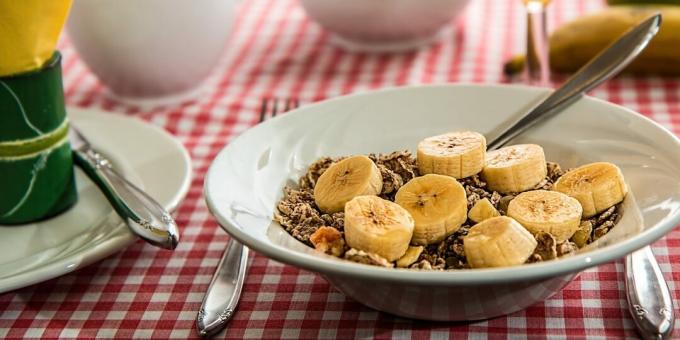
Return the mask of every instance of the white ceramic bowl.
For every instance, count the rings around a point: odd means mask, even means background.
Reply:
[[[425,137],[456,129],[472,129],[493,137],[495,128],[546,94],[546,89],[511,86],[444,85],[392,89],[343,97],[303,107],[248,130],[222,150],[211,165],[205,180],[205,196],[211,212],[228,233],[249,247],[273,259],[318,273],[345,294],[373,308],[406,317],[436,320],[466,320],[483,319],[514,312],[552,296],[584,269],[617,259],[660,238],[680,223],[680,140],[656,123],[628,109],[592,98],[584,98],[551,120],[535,128],[513,142],[533,142],[544,146],[548,160],[557,161],[567,168],[593,161],[610,161],[620,166],[632,191],[625,202],[623,217],[614,229],[586,251],[564,259],[515,267],[437,272],[382,268],[349,262],[318,253],[289,236],[280,225],[271,221],[277,200],[281,198],[284,185],[295,182],[309,164],[319,157],[414,149],[418,141]]]
[[[357,51],[395,51],[412,49],[432,42],[439,31],[464,9],[469,0],[347,0],[341,1],[333,0],[301,0],[301,4],[309,16],[326,29],[333,33],[333,41],[347,49]]]
[[[148,108],[161,105],[171,105],[196,97],[202,90],[201,85],[219,61],[231,31],[237,0],[204,0],[200,2],[177,0],[76,0],[73,4],[67,25],[68,34],[80,56],[88,66],[107,87],[114,98],[127,103],[144,106]]]

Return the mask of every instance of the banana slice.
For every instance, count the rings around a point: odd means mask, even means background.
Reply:
[[[474,222],[478,223],[489,218],[500,216],[500,214],[496,208],[492,205],[488,198],[481,199],[483,200],[478,200],[475,204],[470,210],[468,214],[468,218]]]
[[[416,245],[426,245],[441,242],[447,236],[455,232],[467,219],[467,203],[466,194],[463,186],[452,177],[434,174],[429,174],[414,178],[400,188],[395,197],[395,202],[408,211],[415,221],[415,227],[411,242]]]
[[[583,217],[591,217],[623,201],[628,191],[622,172],[616,165],[606,162],[598,162],[584,165],[568,172],[560,177],[554,185],[553,189],[573,197],[579,201],[583,209]]]
[[[497,191],[504,193],[512,193],[525,191],[533,188],[547,176],[547,167],[544,152],[541,146],[533,144],[522,144],[520,145],[515,145],[488,152],[486,156],[486,165],[482,171],[482,176],[490,190]]]
[[[550,234],[559,242],[568,240],[579,228],[581,219],[582,209],[580,203],[575,199],[559,192],[542,190],[535,190],[521,193],[510,202],[507,211],[507,216],[515,219],[530,232],[535,235],[542,231]]]
[[[377,195],[381,192],[383,183],[381,174],[377,166],[372,160],[365,156],[360,155],[346,158],[338,162],[331,165],[319,178],[314,188],[314,196],[315,202],[319,209],[326,213],[333,213],[343,211],[345,204],[356,196],[367,195]]]
[[[582,247],[586,246],[590,238],[592,231],[593,226],[591,222],[587,220],[580,223],[579,228],[571,237],[571,241],[575,243],[578,248],[582,248]]]
[[[537,245],[535,238],[521,225],[513,219],[505,216],[501,216],[488,219],[471,227],[467,235],[463,238],[464,246],[464,251],[469,264],[471,268],[499,267],[521,265],[530,257]]]
[[[406,210],[397,204],[376,196],[358,196],[349,201],[345,206],[344,226],[345,238],[347,245],[358,250],[376,254],[392,262],[402,257],[408,248],[414,229],[414,220]]]
[[[458,179],[471,176],[480,172],[485,165],[486,142],[485,137],[477,132],[467,131],[458,131],[427,138],[419,143],[417,149],[417,163],[420,174],[439,174],[451,176]]]
[[[410,246],[404,255],[396,261],[397,267],[402,268],[406,268],[417,261],[421,253],[423,252],[424,248],[423,246]]]

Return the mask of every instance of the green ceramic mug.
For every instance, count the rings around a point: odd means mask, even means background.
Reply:
[[[26,223],[51,217],[69,208],[77,201],[77,197],[70,144],[68,140],[68,121],[65,110],[61,72],[61,55],[56,51],[52,58],[40,69],[10,76],[0,77],[0,224],[15,224]]]

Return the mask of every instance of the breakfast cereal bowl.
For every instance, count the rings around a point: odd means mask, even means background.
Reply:
[[[410,318],[434,320],[472,320],[489,318],[514,312],[546,299],[558,292],[583,270],[618,259],[662,237],[680,223],[680,141],[661,126],[633,111],[601,100],[585,97],[550,120],[535,127],[510,144],[533,143],[543,146],[547,160],[555,161],[568,168],[591,162],[604,161],[619,165],[630,191],[621,206],[621,217],[611,231],[571,256],[548,261],[501,268],[434,271],[380,267],[351,262],[318,252],[294,238],[273,218],[286,185],[294,185],[310,164],[321,157],[388,152],[395,150],[414,150],[419,141],[426,137],[450,131],[464,129],[478,131],[491,140],[502,126],[547,94],[549,90],[519,86],[439,85],[396,88],[342,97],[306,106],[265,122],[243,133],[220,152],[211,165],[205,180],[205,196],[210,211],[228,233],[248,247],[275,260],[317,273],[346,295],[375,309]]]

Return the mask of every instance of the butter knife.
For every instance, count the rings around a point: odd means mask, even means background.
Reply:
[[[99,187],[114,209],[133,233],[153,245],[161,248],[173,250],[178,245],[179,237],[177,225],[169,213],[155,200],[139,188],[124,178],[115,170],[107,159],[93,148],[88,140],[72,125],[69,132],[69,138],[73,152],[74,163],[81,168],[92,181]]]

